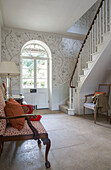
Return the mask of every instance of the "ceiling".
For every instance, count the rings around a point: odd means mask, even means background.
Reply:
[[[89,9],[96,1],[97,0],[0,0],[1,5],[1,9],[3,21],[4,26],[16,28],[26,29],[30,30],[39,31],[49,32],[60,33],[66,33],[69,28]]]

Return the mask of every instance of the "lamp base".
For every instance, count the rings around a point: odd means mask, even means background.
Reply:
[[[7,81],[7,89],[6,100],[8,100],[11,96],[11,79],[8,74]]]

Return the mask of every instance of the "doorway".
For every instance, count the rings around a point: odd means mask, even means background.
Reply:
[[[21,91],[25,98],[26,103],[31,104],[35,106],[37,106],[38,109],[49,108],[50,108],[51,104],[51,86],[52,82],[51,73],[51,53],[49,47],[44,43],[40,41],[36,40],[32,40],[32,41],[27,42],[23,47],[21,51]]]

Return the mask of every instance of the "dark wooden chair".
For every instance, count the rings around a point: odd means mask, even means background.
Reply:
[[[96,123],[96,119],[98,112],[98,111],[100,108],[98,106],[98,101],[97,99],[96,103],[93,103],[91,98],[91,102],[87,102],[87,100],[89,97],[93,97],[95,95],[93,94],[87,94],[89,95],[85,95],[85,99],[83,107],[83,115],[85,118],[85,108],[86,108],[90,109],[94,111],[94,123]],[[106,97],[107,97],[107,101],[109,101],[110,88],[111,84],[99,84],[98,91],[99,92],[104,92]],[[108,119],[108,109],[106,112],[107,116],[107,121]]]
[[[41,140],[42,140],[44,145],[46,145],[45,158],[45,164],[46,168],[50,168],[50,162],[48,160],[48,155],[50,148],[51,143],[49,137],[48,139],[48,134],[43,126],[40,121],[30,121],[30,117],[34,116],[34,114],[25,114],[20,116],[12,117],[6,117],[4,111],[5,103],[3,95],[1,88],[0,89],[0,155],[2,154],[3,150],[4,142],[11,141],[27,140],[32,139],[37,140],[39,146],[41,144]],[[7,120],[12,119],[17,119],[22,117],[25,117],[26,120],[25,121],[23,129],[22,129],[19,131],[18,129],[14,128],[7,123]]]

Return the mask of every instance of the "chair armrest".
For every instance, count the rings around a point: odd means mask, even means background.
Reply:
[[[34,118],[39,114],[22,114],[24,115],[10,117],[6,117],[0,116],[0,119],[12,119],[25,118],[23,117],[27,118],[34,117]]]
[[[85,95],[85,99],[84,103],[86,103],[87,99],[87,97],[90,97],[95,95],[93,94],[87,94],[89,95]]]
[[[85,95],[85,97],[95,96],[93,95],[95,94],[87,94],[89,95]]]

